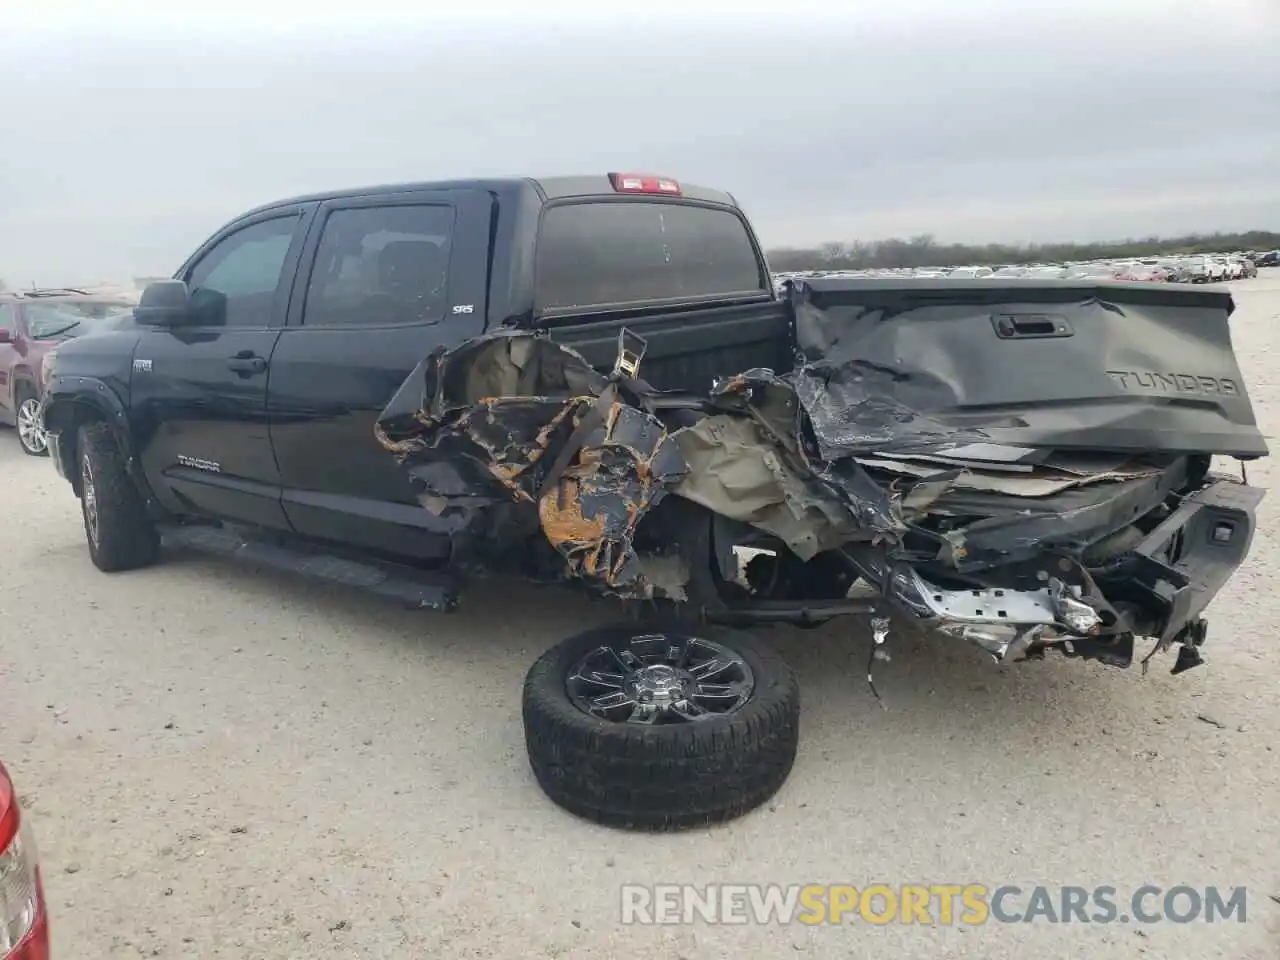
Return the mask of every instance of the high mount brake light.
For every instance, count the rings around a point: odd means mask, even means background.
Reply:
[[[644,174],[624,173],[610,173],[609,178],[615,191],[621,193],[656,194],[675,196],[682,196],[682,191],[680,185],[676,180],[670,178]]]
[[[47,917],[35,844],[28,824],[24,822],[12,784],[4,767],[0,764],[0,959],[5,960],[49,960],[50,954]]]

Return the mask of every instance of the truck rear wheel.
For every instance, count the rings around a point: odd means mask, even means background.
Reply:
[[[153,564],[159,557],[159,535],[147,516],[141,497],[126,472],[123,460],[108,423],[91,423],[81,427],[78,434],[77,463],[81,505],[90,556],[95,566],[106,573],[139,568]]]
[[[561,642],[536,661],[528,673],[523,692],[523,717],[528,758],[538,783],[551,800],[571,812],[606,825],[654,830],[683,828],[725,821],[761,805],[781,787],[793,767],[799,735],[799,687],[793,671],[775,652],[745,633],[684,625],[652,628],[629,624],[592,629]]]

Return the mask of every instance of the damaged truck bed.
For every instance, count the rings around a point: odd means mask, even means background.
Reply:
[[[772,619],[810,620],[857,608],[840,604],[860,578],[895,608],[1005,660],[1036,656],[1048,649],[1128,666],[1141,637],[1156,651],[1181,643],[1176,672],[1200,662],[1204,608],[1248,553],[1262,491],[1210,470],[1213,456],[1250,460],[1267,454],[1230,344],[1230,294],[1114,284],[818,280],[795,284],[788,292],[795,351],[792,369],[727,371],[703,393],[658,389],[644,380],[643,343],[621,334],[612,372],[598,370],[564,338],[506,329],[433,354],[422,361],[381,416],[377,435],[408,473],[425,510],[444,510],[457,494],[478,495],[501,517],[484,538],[509,543],[536,530],[560,559],[547,573],[580,579],[617,598],[670,600],[727,617],[769,610]],[[742,565],[738,546],[765,551]]]

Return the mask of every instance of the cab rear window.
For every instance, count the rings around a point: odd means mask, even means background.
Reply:
[[[536,304],[541,312],[653,302],[706,299],[768,292],[767,279],[743,218],[727,209],[649,200],[614,200],[563,204],[549,207],[543,215],[536,255]]]

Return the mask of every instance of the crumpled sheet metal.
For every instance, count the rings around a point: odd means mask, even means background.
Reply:
[[[1228,294],[1134,284],[1042,283],[1023,281],[884,281],[828,278],[796,281],[788,291],[800,361],[794,374],[796,389],[809,414],[824,458],[928,451],[932,447],[982,442],[1065,451],[1106,449],[1136,454],[1151,452],[1255,457],[1268,455],[1231,343]]]
[[[807,457],[800,439],[803,429],[799,401],[789,381],[766,369],[752,369],[718,381],[711,390],[711,402],[726,412],[707,417],[674,435],[690,468],[674,492],[725,517],[744,522],[780,538],[802,561],[850,541],[871,539],[882,534],[896,535],[906,530],[895,498],[870,478],[856,463],[832,465]]]
[[[885,330],[881,337],[892,336],[888,325],[868,320],[855,328],[844,318],[834,317],[811,301],[804,284],[792,286],[790,297],[795,317],[797,343],[804,360],[791,376],[796,394],[808,415],[822,458],[830,462],[857,454],[887,451],[904,452],[927,452],[942,446],[984,441],[990,435],[981,427],[945,423],[899,400],[899,382],[905,378],[904,370],[867,356],[866,332]],[[930,357],[912,357],[911,371],[917,382],[927,378]],[[946,392],[940,383],[939,396]]]
[[[543,534],[565,559],[571,574],[599,581],[610,593],[644,598],[652,594],[632,545],[637,523],[688,470],[678,447],[659,420],[609,393],[609,383],[576,352],[542,337],[502,330],[429,355],[415,369],[381,414],[374,431],[382,444],[407,471],[423,506],[436,511],[442,501],[475,493],[506,497],[536,510]],[[578,452],[544,491],[549,471],[577,428],[594,412],[601,414],[598,426],[588,431]],[[457,489],[461,462],[467,489]],[[441,489],[441,478],[449,479],[452,489]]]
[[[640,520],[689,469],[679,448],[660,422],[642,410],[615,400],[611,404],[603,426],[591,431],[574,461],[538,503],[540,524],[550,543],[567,559],[571,573],[605,583],[614,593],[650,597],[653,584],[644,575],[644,568],[631,543]],[[580,421],[589,404],[575,413],[575,426]]]
[[[718,413],[674,434],[690,470],[674,492],[723,516],[752,525],[781,539],[803,561],[858,536],[857,521],[849,507],[808,483],[785,463],[753,420]]]

